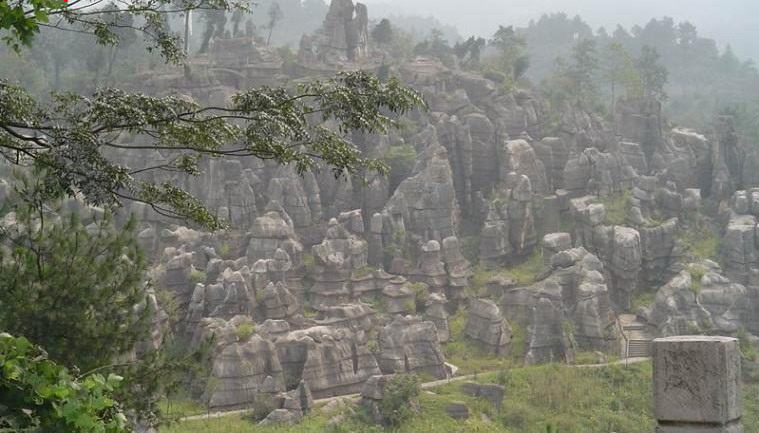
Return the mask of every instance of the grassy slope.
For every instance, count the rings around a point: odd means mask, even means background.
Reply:
[[[525,367],[511,369],[507,376],[484,375],[477,381],[492,382],[498,379],[507,381],[506,397],[501,408],[492,407],[486,401],[472,398],[461,393],[460,382],[421,392],[421,411],[399,429],[389,431],[400,433],[475,432],[510,433],[544,433],[549,422],[562,433],[616,432],[621,433],[648,433],[654,430],[651,415],[651,367],[649,363],[626,366],[615,366],[599,368],[572,368],[556,365]],[[365,425],[353,417],[332,427],[327,426],[328,417],[314,414],[298,425],[258,427],[239,416],[234,416],[203,421],[185,422],[161,429],[161,433],[307,433],[313,432],[356,433],[379,433],[387,430],[378,427]],[[744,421],[746,433],[759,433],[759,385],[744,386]],[[468,421],[455,421],[446,415],[445,406],[454,400],[466,402],[472,413]]]

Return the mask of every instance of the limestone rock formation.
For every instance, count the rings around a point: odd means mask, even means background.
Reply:
[[[509,324],[501,314],[499,307],[492,301],[480,299],[474,299],[470,302],[469,311],[469,315],[464,332],[466,336],[476,342],[487,352],[496,355],[507,355],[511,347],[511,328]]]
[[[381,329],[379,336],[379,345],[380,349],[379,362],[380,367],[384,374],[405,373],[427,374],[436,378],[446,378],[445,359],[439,341],[435,324],[410,316],[397,316],[391,323]]]
[[[257,399],[267,392],[280,392],[285,390],[283,371],[275,345],[271,342],[255,335],[245,340],[238,330],[248,320],[242,316],[237,316],[228,321],[221,319],[204,319],[201,324],[204,336],[214,336],[216,344],[213,357],[210,386],[206,390],[209,407],[218,410],[228,410],[248,406],[255,403]]]
[[[344,328],[318,326],[302,330],[293,331],[275,341],[277,351],[283,370],[285,383],[289,386],[295,386],[302,380],[307,383],[315,399],[358,392],[367,378],[380,373],[378,364],[365,345],[360,342],[353,333]]]
[[[368,49],[369,34],[368,29],[368,12],[366,6],[361,3],[354,4],[352,0],[332,0],[330,7],[322,27],[317,36],[317,52],[320,60],[329,63],[344,61],[354,61],[366,56]]]

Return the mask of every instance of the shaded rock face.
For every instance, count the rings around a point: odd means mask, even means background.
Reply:
[[[756,300],[756,292],[726,278],[717,264],[709,261],[690,264],[688,270],[684,270],[657,291],[655,301],[652,307],[643,311],[650,324],[654,325],[661,336],[686,335],[705,333],[735,334],[740,329],[746,329],[753,333],[757,331],[754,316],[751,312]]]
[[[446,343],[450,338],[449,315],[445,307],[447,303],[447,299],[443,295],[437,294],[431,294],[427,300],[424,312],[424,320],[431,322],[435,325],[439,343]]]
[[[531,180],[525,175],[518,175],[512,172],[505,185],[506,189],[501,191],[489,205],[486,219],[482,228],[480,239],[480,260],[487,267],[495,268],[503,265],[508,262],[528,256],[533,250],[537,243],[537,234],[535,225],[536,213],[534,202],[536,198],[533,194]]]
[[[601,196],[606,196],[630,187],[636,174],[634,169],[624,159],[619,153],[606,153],[594,148],[589,148],[570,158],[564,168],[563,177],[564,188],[574,197],[580,196],[588,193]]]
[[[374,357],[362,343],[348,329],[320,326],[302,330],[294,331],[285,336],[278,338],[275,342],[277,351],[283,370],[285,383],[290,387],[294,387],[302,380],[307,383],[315,399],[358,392],[369,377],[380,373],[379,367]]]
[[[604,263],[613,301],[621,308],[629,308],[633,295],[636,293],[643,261],[644,252],[640,233],[636,229],[623,226],[613,226],[604,224],[606,211],[604,205],[592,203],[596,199],[588,196],[571,200],[571,207],[577,226],[576,231],[578,242],[596,255]]]
[[[255,404],[257,398],[285,390],[284,376],[275,345],[270,341],[254,336],[246,341],[240,341],[238,335],[238,327],[249,319],[242,316],[237,316],[228,321],[221,319],[204,319],[201,324],[203,336],[215,336],[216,345],[211,372],[211,381],[214,385],[207,388],[205,398],[211,409],[228,410]]]
[[[661,148],[664,141],[663,120],[661,103],[655,100],[642,98],[619,101],[616,105],[615,120],[618,135],[622,136],[625,140],[639,144],[647,161],[651,161],[656,151]]]
[[[347,302],[353,297],[351,279],[360,270],[367,269],[368,243],[358,236],[364,229],[360,211],[356,211],[357,217],[353,218],[348,214],[341,214],[340,221],[334,218],[330,220],[325,239],[319,244],[312,248],[315,261],[314,284],[311,289],[312,295],[312,305],[317,309],[341,304]]]
[[[759,242],[756,235],[757,229],[757,216],[759,216],[759,189],[755,188],[748,190],[736,191],[730,202],[730,207],[725,216],[726,226],[721,248],[725,263],[725,271],[728,278],[737,283],[745,285],[756,285],[759,280],[759,274],[756,270],[759,266],[759,256],[757,249]]]
[[[597,257],[580,247],[564,250],[552,256],[550,273],[540,282],[528,287],[515,287],[504,290],[499,302],[504,315],[512,322],[522,324],[528,331],[525,348],[527,362],[536,363],[574,359],[574,349],[607,351],[614,348],[618,338],[614,329],[616,323],[603,273],[604,266]]]
[[[445,359],[438,339],[437,330],[434,323],[407,316],[408,317],[397,317],[380,331],[379,338],[379,345],[380,349],[379,362],[382,372],[386,374],[397,373],[414,373],[418,374],[425,373],[437,378],[446,378]]]
[[[415,169],[415,174],[402,182],[388,201],[385,207],[385,212],[390,215],[402,215],[405,229],[412,235],[418,239],[426,241],[433,240],[441,241],[448,237],[456,235],[456,228],[458,224],[459,212],[458,204],[456,199],[452,173],[446,150],[441,146],[436,144],[429,147],[423,152]]]
[[[574,359],[571,346],[565,328],[565,320],[562,299],[561,289],[558,284],[550,282],[544,284],[535,292],[530,314],[530,318],[525,345],[526,352],[525,361],[529,364],[570,361]]]
[[[501,314],[499,307],[492,301],[480,299],[473,299],[470,303],[469,314],[464,332],[465,335],[481,346],[483,350],[494,355],[503,355],[508,354],[511,348],[511,328],[509,324]]]
[[[266,194],[270,201],[278,203],[291,219],[294,228],[298,229],[308,227],[321,220],[321,201],[317,184],[312,174],[302,179],[290,169],[280,168],[269,181]],[[304,184],[308,184],[308,189]]]
[[[187,320],[190,330],[194,329],[194,324],[202,323],[204,318],[217,318],[228,320],[240,315],[250,317],[254,315],[257,305],[255,295],[248,285],[242,272],[232,270],[228,268],[220,276],[217,283],[205,285],[200,283],[196,285],[190,305]]]

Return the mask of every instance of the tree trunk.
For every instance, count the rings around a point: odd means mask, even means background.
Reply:
[[[187,10],[185,17],[184,32],[184,51],[185,55],[189,55],[189,33],[191,18],[191,11]]]

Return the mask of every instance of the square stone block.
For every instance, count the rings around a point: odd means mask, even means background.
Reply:
[[[696,424],[703,423],[726,424],[741,417],[740,375],[740,359],[738,342],[735,338],[704,336],[680,336],[656,339],[653,343],[654,413],[657,420],[672,423]]]

